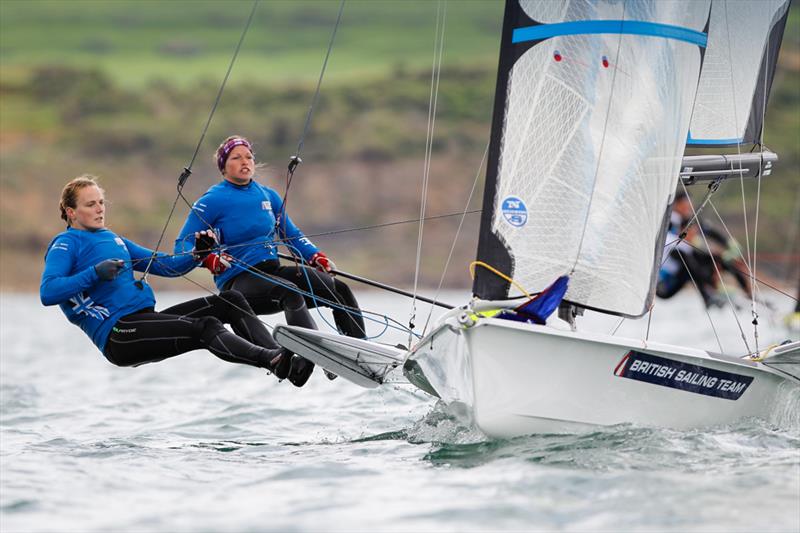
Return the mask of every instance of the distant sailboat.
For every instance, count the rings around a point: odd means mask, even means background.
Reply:
[[[789,1],[753,2],[731,0],[641,1],[507,0],[472,301],[444,315],[431,331],[408,351],[371,342],[278,325],[275,338],[290,349],[363,386],[375,386],[400,366],[411,383],[447,402],[462,405],[482,431],[493,437],[511,437],[530,433],[568,431],[600,425],[627,423],[683,428],[767,415],[780,388],[800,386],[800,342],[741,358],[647,341],[578,331],[574,320],[585,310],[636,318],[650,311],[674,192],[679,182],[767,176],[778,156],[770,152],[683,157],[686,145],[723,147],[758,142]],[[571,330],[546,325],[547,315],[556,308]],[[542,295],[532,301],[519,292]]]

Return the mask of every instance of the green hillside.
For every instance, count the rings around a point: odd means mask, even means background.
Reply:
[[[0,284],[4,289],[36,287],[42,251],[61,226],[57,213],[58,192],[66,180],[85,171],[98,175],[109,193],[111,227],[147,245],[155,245],[174,198],[176,177],[191,158],[252,4],[234,1],[38,1],[0,0]],[[437,3],[425,1],[348,1],[310,130],[292,189],[290,213],[308,234],[415,218],[418,214],[428,109]],[[234,132],[248,136],[256,143],[257,157],[269,165],[261,177],[282,192],[286,160],[296,149],[340,2],[299,0],[291,2],[261,2],[184,193],[191,201],[219,178],[210,158],[219,140]],[[444,59],[437,108],[428,214],[462,211],[486,146],[495,81],[502,1],[448,1]],[[800,196],[800,16],[792,8],[769,110],[765,143],[780,154],[781,162],[771,178],[764,182],[758,220],[758,250],[775,275],[782,276],[798,246],[788,242]],[[400,283],[411,280],[417,229],[413,224],[385,229],[346,233],[314,239],[345,269]],[[449,217],[426,224],[423,282],[436,285],[459,220]],[[457,247],[446,283],[462,287],[470,285],[465,265],[475,256],[477,216],[470,216]],[[714,202],[739,236],[745,227],[740,185],[729,182]],[[745,186],[750,234],[755,220],[755,182]],[[187,210],[182,202],[166,235],[174,237]],[[172,281],[170,289],[193,286]],[[480,198],[474,197],[471,208],[480,207]]]
[[[218,80],[224,72],[253,5],[252,1],[124,0],[105,2],[97,0],[4,0],[0,4],[0,43],[4,70],[23,72],[32,64],[50,64],[103,70],[121,88],[142,88],[157,78],[179,87],[190,87],[201,80]],[[429,68],[437,4],[428,0],[378,1],[348,0],[327,78],[328,82],[348,82],[357,77],[385,76],[400,66],[412,69]],[[337,0],[263,1],[258,7],[233,74],[232,83],[280,84],[316,81],[339,8]],[[503,4],[499,1],[450,1],[447,11],[447,54],[450,64],[485,64],[495,62]]]

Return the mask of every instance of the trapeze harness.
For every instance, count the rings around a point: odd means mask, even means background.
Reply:
[[[241,186],[224,180],[209,189],[193,206],[175,243],[175,253],[183,253],[192,248],[195,232],[212,228],[220,238],[222,249],[233,258],[231,267],[215,277],[215,283],[220,290],[236,290],[242,293],[256,314],[270,314],[283,310],[288,324],[317,329],[307,309],[323,305],[332,307],[337,328],[345,335],[361,338],[365,336],[364,321],[353,293],[346,284],[327,274],[303,265],[281,266],[277,255],[277,244],[284,244],[295,255],[307,261],[319,250],[299,229],[285,213],[279,220],[276,214],[283,212],[283,201],[277,192],[253,180]],[[331,305],[332,300],[344,305]],[[277,239],[278,231],[283,238]]]

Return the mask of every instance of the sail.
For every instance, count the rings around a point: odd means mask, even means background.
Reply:
[[[713,0],[707,44],[687,145],[696,146],[724,146],[759,143],[763,121],[789,7],[790,0]]]
[[[710,8],[710,1],[641,0],[636,2],[568,0],[507,0],[477,259],[509,275],[530,292],[539,292],[561,275],[569,275],[571,283],[564,299],[582,306],[628,316],[643,315],[651,302],[669,203],[677,181],[699,78]],[[487,269],[477,269],[473,292],[482,299],[502,299],[509,295],[509,283]]]

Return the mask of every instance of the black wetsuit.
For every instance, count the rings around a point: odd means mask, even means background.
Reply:
[[[281,351],[264,326],[253,313],[244,297],[236,291],[224,291],[218,295],[213,295],[181,303],[159,312],[147,308],[120,318],[114,325],[106,343],[104,354],[109,361],[118,366],[134,366],[160,361],[195,349],[206,349],[225,361],[272,369],[271,362]],[[222,323],[230,324],[235,333],[228,331]]]
[[[276,191],[253,180],[244,185],[236,184],[224,179],[211,188],[195,202],[175,243],[174,253],[186,252],[192,249],[196,232],[213,228],[220,236],[221,248],[233,258],[230,267],[215,276],[215,283],[220,290],[234,289],[243,293],[258,315],[285,312],[288,324],[316,329],[310,314],[303,304],[303,296],[292,292],[298,288],[335,303],[354,308],[352,313],[331,306],[337,327],[344,334],[361,338],[365,337],[363,320],[352,292],[344,283],[316,270],[302,266],[281,266],[278,260],[278,245],[284,245],[308,263],[319,250],[300,230],[285,212],[283,200]],[[305,297],[308,307],[317,306],[313,298]],[[252,269],[258,270],[273,281],[251,273]],[[280,287],[288,283],[292,284],[290,288]]]
[[[248,272],[242,272],[225,284],[225,290],[235,290],[243,294],[256,314],[271,314],[283,310],[288,324],[314,329],[316,328],[308,310],[319,305],[329,305],[309,296],[298,294],[297,289],[311,293],[317,298],[333,302],[347,309],[333,308],[333,315],[337,326],[341,333],[352,337],[365,338],[364,320],[352,291],[346,284],[327,274],[303,265],[281,266],[278,260],[266,260],[254,266],[259,275]]]
[[[669,253],[669,260],[673,261],[676,267],[669,275],[661,275],[656,287],[656,295],[661,298],[669,298],[673,296],[688,282],[692,279],[700,293],[707,308],[720,303],[714,299],[717,289],[717,269],[730,272],[734,277],[741,288],[749,294],[749,287],[747,275],[736,267],[735,263],[726,261],[721,257],[704,250],[694,247],[689,250],[676,246]],[[709,242],[714,242],[723,247],[728,249],[731,240],[725,234],[713,227],[707,226],[701,226],[701,230]]]

